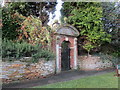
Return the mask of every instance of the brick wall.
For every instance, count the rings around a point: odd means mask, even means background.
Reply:
[[[88,56],[90,57],[86,56],[79,56],[78,61],[78,66],[80,70],[84,70],[88,71],[89,70],[100,70],[110,68],[114,67],[113,66],[112,62],[109,60],[107,60],[103,62],[101,58],[97,56]]]

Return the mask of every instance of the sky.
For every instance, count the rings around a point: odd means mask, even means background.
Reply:
[[[5,2],[3,1],[5,0],[0,0],[0,3],[3,8]]]
[[[60,11],[62,7],[63,2],[61,1],[63,0],[57,0],[57,4],[55,8],[56,8],[56,11],[53,13],[54,14],[50,13],[48,25],[52,25],[56,19],[57,21],[58,19],[59,24],[60,22],[61,12]],[[55,18],[54,16],[55,14]]]

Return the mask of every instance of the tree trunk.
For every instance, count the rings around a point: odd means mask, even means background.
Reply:
[[[89,50],[88,52],[88,58],[89,56]]]

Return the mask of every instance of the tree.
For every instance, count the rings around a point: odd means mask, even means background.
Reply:
[[[19,40],[24,40],[28,42],[28,43],[35,44],[39,43],[44,46],[49,45],[50,45],[50,33],[47,29],[47,28],[42,26],[42,22],[41,21],[38,17],[32,16],[32,15],[28,17],[22,16],[21,16],[17,13],[14,15],[17,16],[21,18],[23,18],[23,22],[20,24],[22,25],[20,29],[18,30],[19,34],[19,36],[18,40],[21,41]]]
[[[10,6],[6,7],[3,7],[2,12],[2,25],[3,23],[2,28],[2,39],[7,38],[5,39],[11,40],[9,39],[13,40],[18,39],[15,37],[17,37],[19,33],[16,31],[16,30],[20,28],[21,25],[19,24],[18,19],[13,17],[13,13],[14,14],[12,11],[14,10],[10,10],[12,9],[8,7]]]
[[[104,2],[102,3],[103,13],[103,18],[102,19],[104,23],[104,27],[105,31],[111,34],[112,36],[112,42],[115,46],[116,45],[120,44],[120,29],[119,31],[120,27],[119,28],[120,24],[119,20],[120,16],[120,3],[118,2]]]
[[[56,2],[13,2],[15,3],[12,2],[8,4],[10,6],[8,7],[12,9],[14,13],[17,12],[23,15],[23,16],[27,16],[26,17],[31,15],[34,16],[39,17],[41,20],[43,25],[47,25],[48,20],[49,16],[49,13],[55,10],[55,8]]]
[[[35,17],[38,17],[40,21],[41,21],[43,26],[45,26],[47,24],[48,20],[49,12],[53,10],[54,10],[54,6],[57,4],[54,2],[10,2],[12,3],[7,3],[5,7],[2,8],[2,24],[3,22],[2,31],[2,38],[5,38],[13,40],[17,39],[19,35],[18,30],[19,29],[20,29],[22,21],[24,21],[25,17],[24,20],[22,17],[22,19],[18,17],[17,17],[13,16],[16,14],[14,13],[19,13],[18,15],[26,17],[29,17],[31,15]]]
[[[100,46],[105,42],[110,42],[110,37],[111,37],[108,33],[104,31],[103,27],[103,23],[101,19],[103,17],[102,13],[103,14],[102,10],[101,3],[93,2],[67,2],[67,3],[65,2],[63,6],[65,8],[62,11],[65,17],[69,17],[68,18],[67,22],[70,24],[72,24],[74,26],[79,30],[80,34],[78,43],[82,45],[84,49],[85,49],[89,52],[94,48],[96,48]],[[71,7],[66,7],[66,6],[70,6]],[[67,12],[68,10],[68,14]]]

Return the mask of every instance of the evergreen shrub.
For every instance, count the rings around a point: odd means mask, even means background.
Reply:
[[[37,62],[39,58],[45,58],[45,60],[50,60],[48,59],[54,58],[54,54],[49,50],[48,49],[44,49],[43,50],[42,45],[38,44],[32,45],[24,41],[21,42],[17,41],[16,42],[9,40],[3,39],[2,44],[2,58],[9,58],[7,59],[11,58],[15,58],[19,59],[17,58],[28,57],[32,57],[32,62]]]

